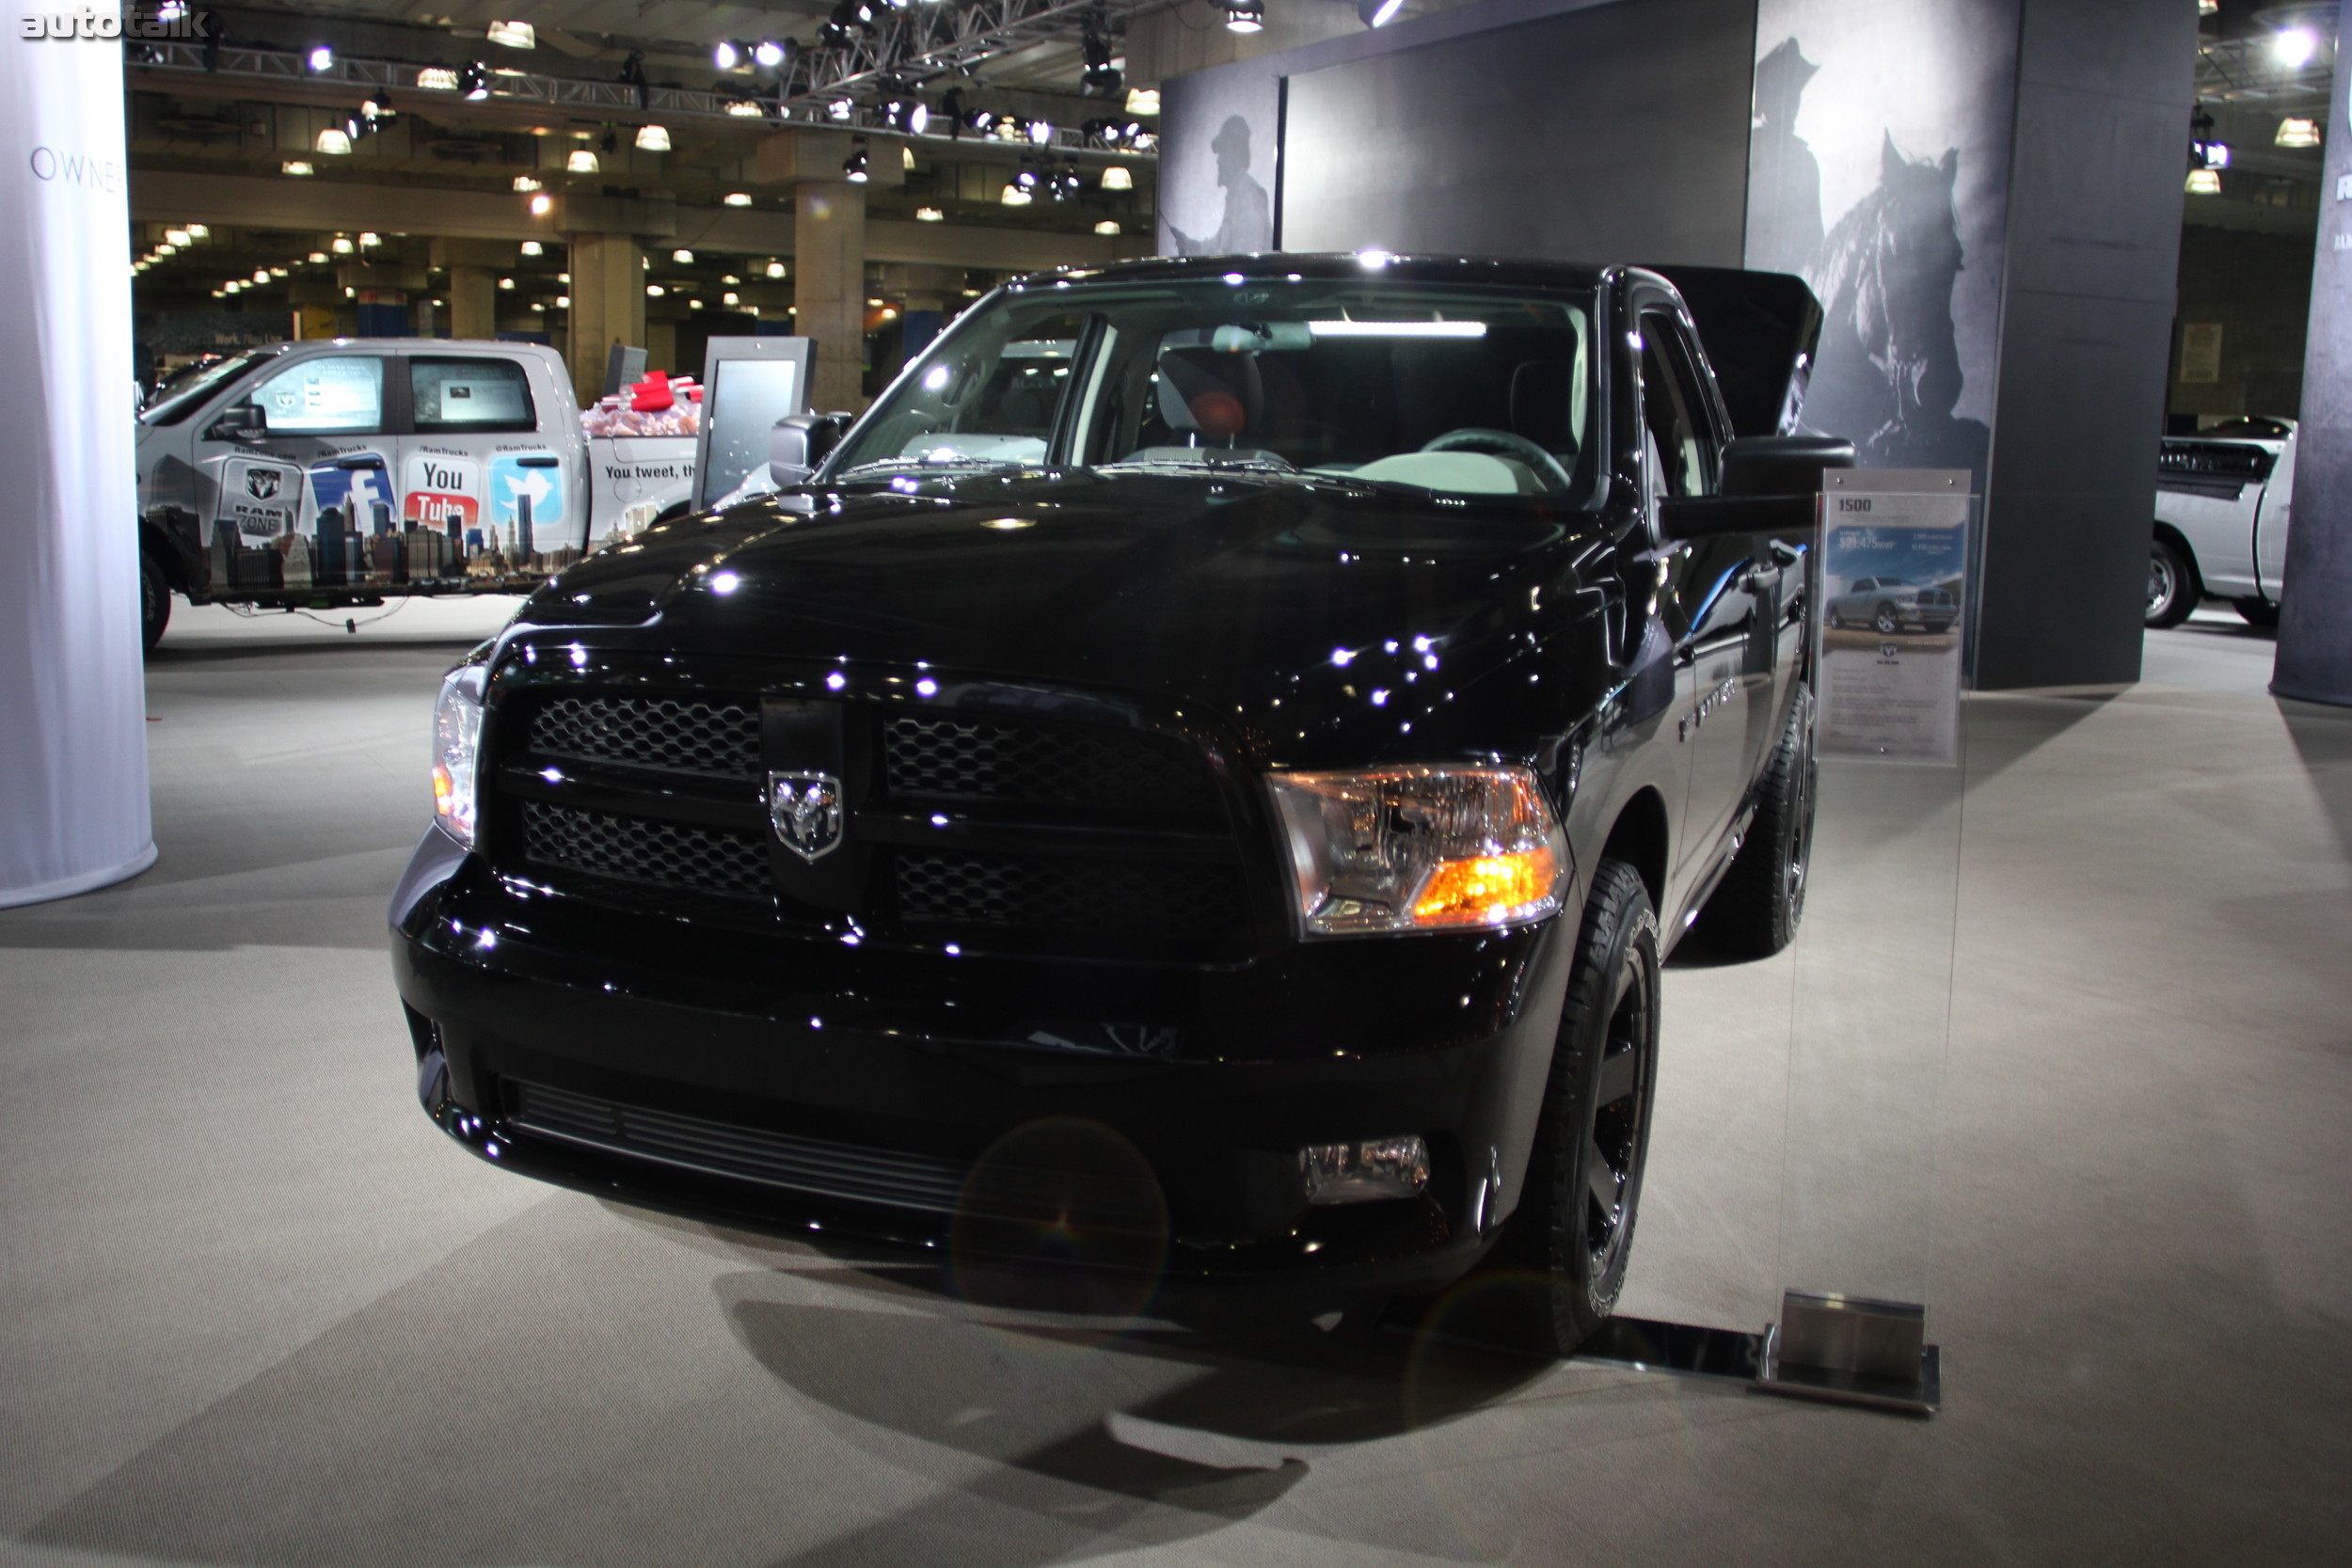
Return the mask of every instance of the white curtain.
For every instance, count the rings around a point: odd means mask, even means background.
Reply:
[[[119,40],[0,39],[0,340],[8,353],[0,382],[0,907],[70,895],[135,874],[152,863],[139,607],[123,63]]]

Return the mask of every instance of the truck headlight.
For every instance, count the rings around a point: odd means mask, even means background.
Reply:
[[[1445,930],[1524,923],[1558,913],[1565,896],[1569,863],[1566,842],[1534,773],[1526,768],[1416,766],[1351,772],[1282,772],[1267,776],[1295,870],[1300,911],[1308,936]]]
[[[437,822],[460,844],[470,850],[475,843],[479,748],[483,713],[480,697],[483,666],[469,665],[452,672],[444,681],[435,712],[432,780]]]

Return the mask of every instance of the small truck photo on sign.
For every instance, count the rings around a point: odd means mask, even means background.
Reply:
[[[1968,474],[1956,470],[1852,470],[1829,472],[1823,496],[1818,628],[1820,709],[1817,742],[1820,755],[1946,765],[1958,762],[1958,718],[1967,589]]]

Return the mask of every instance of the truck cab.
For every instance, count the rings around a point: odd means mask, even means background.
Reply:
[[[532,343],[417,340],[335,340],[271,344],[223,360],[168,388],[138,416],[137,463],[146,644],[162,635],[174,590],[197,603],[226,602],[291,609],[382,603],[385,596],[530,587],[580,556],[590,545],[590,482],[586,444],[566,369],[553,349]]]

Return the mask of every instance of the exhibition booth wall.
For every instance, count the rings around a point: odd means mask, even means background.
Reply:
[[[121,47],[118,39],[13,40],[0,62],[0,336],[18,356],[18,369],[0,385],[0,470],[8,476],[8,504],[0,509],[0,907],[71,895],[137,873],[152,862],[139,609],[140,563],[135,528],[134,390]]]
[[[1809,424],[1853,437],[1873,467],[1968,468],[1984,501],[1975,684],[1994,688],[2135,680],[2182,211],[2181,143],[2191,104],[2195,9],[2107,0],[1487,0],[1482,4],[1170,80],[1164,86],[1162,249],[1361,249],[1756,267],[1806,277],[1830,315],[1805,412]]]

